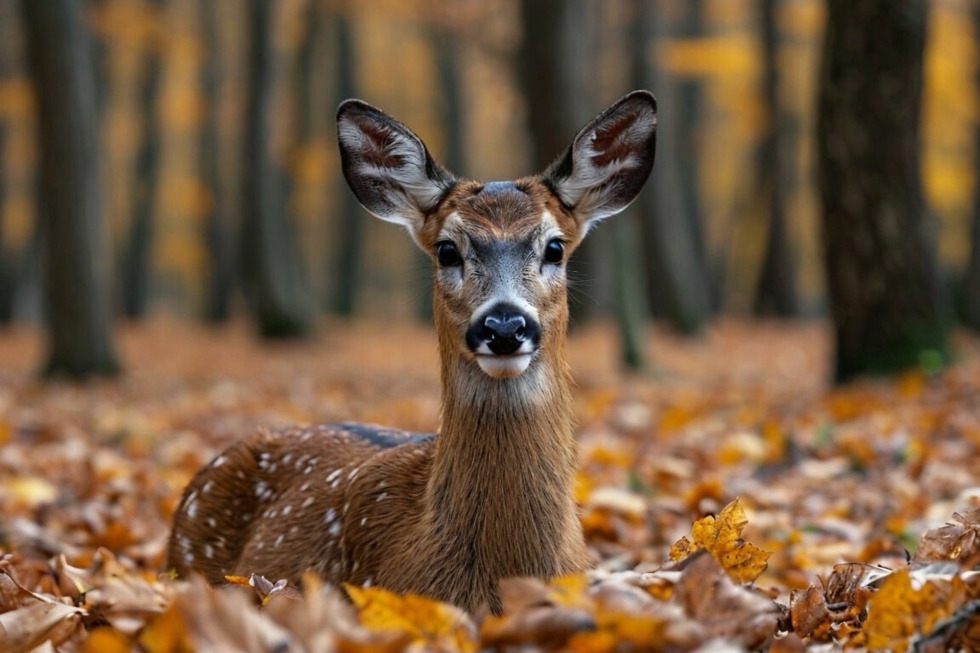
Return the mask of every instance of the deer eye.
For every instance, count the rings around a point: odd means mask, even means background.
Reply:
[[[462,262],[460,255],[455,245],[449,241],[441,241],[435,245],[437,263],[442,267],[454,267],[460,265]]]
[[[544,261],[548,263],[555,264],[561,263],[564,255],[564,245],[560,239],[552,239],[546,245],[544,253]]]

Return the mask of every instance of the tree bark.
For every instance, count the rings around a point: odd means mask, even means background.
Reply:
[[[697,334],[711,315],[711,286],[707,270],[701,265],[695,235],[698,231],[689,224],[691,218],[682,195],[677,135],[671,125],[677,122],[677,104],[672,85],[649,57],[650,45],[659,33],[659,26],[651,3],[641,0],[634,2],[633,63],[635,86],[656,89],[658,103],[657,158],[651,178],[637,200],[637,206],[641,215],[641,235],[646,261],[647,289],[655,316],[665,318],[674,329],[684,334]]]
[[[796,282],[797,266],[789,235],[786,195],[790,182],[788,171],[789,163],[784,155],[786,118],[779,103],[778,31],[775,15],[779,0],[761,0],[760,4],[763,58],[763,101],[767,122],[767,130],[760,148],[760,189],[769,217],[769,224],[763,264],[758,278],[754,310],[756,314],[789,317],[799,315],[800,305]]]
[[[594,116],[595,96],[591,83],[595,76],[594,53],[597,43],[598,4],[592,0],[522,0],[520,4],[524,35],[517,60],[518,76],[528,103],[528,120],[533,170],[542,171],[556,158],[561,155],[579,129]],[[600,265],[604,245],[609,245],[609,238],[595,235],[583,242],[569,262],[569,276],[576,281],[571,289],[570,313],[573,325],[585,321],[595,312],[601,298],[597,288],[612,285],[601,278],[612,271],[612,265]]]
[[[279,3],[273,0],[249,0],[251,76],[246,121],[245,204],[242,243],[243,279],[248,297],[262,336],[272,338],[294,338],[309,334],[313,325],[313,310],[287,208],[285,171],[275,159],[272,150],[272,118],[274,99],[280,69],[273,41]]]
[[[974,331],[980,331],[980,183],[977,183],[974,190],[972,219],[970,233],[971,250],[962,286],[961,317],[964,324]],[[980,126],[974,126],[975,160],[974,167],[980,178]],[[973,7],[974,37],[976,42],[980,43],[980,4]],[[974,83],[976,87],[980,88],[980,71],[978,69]]]
[[[39,117],[39,213],[44,232],[46,271],[45,281],[49,352],[44,374],[80,377],[118,372],[119,367],[110,332],[109,311],[109,279],[105,265],[105,237],[101,220],[103,207],[99,162],[95,79],[89,35],[82,20],[80,0],[24,0],[22,5]]]
[[[330,305],[332,313],[347,318],[354,314],[360,286],[363,247],[365,215],[346,183],[339,168],[335,185],[338,200],[336,244],[328,273],[333,277],[333,291]],[[354,77],[355,51],[350,20],[341,8],[335,15],[336,61],[336,89],[335,106],[346,99],[357,96],[356,81]]]
[[[139,84],[139,103],[141,138],[136,163],[136,182],[128,233],[121,264],[122,280],[122,309],[125,316],[132,319],[143,318],[148,306],[151,276],[151,248],[153,237],[153,225],[160,147],[160,129],[156,110],[162,71],[162,44],[159,37],[152,40],[143,53],[141,77]],[[164,0],[145,0],[153,12],[152,20],[160,27],[165,9]]]
[[[201,71],[201,91],[205,108],[200,137],[199,162],[202,182],[208,193],[209,200],[204,220],[204,238],[208,254],[207,284],[204,311],[205,320],[211,323],[224,323],[230,318],[232,293],[236,284],[235,266],[236,244],[227,209],[227,197],[222,179],[219,130],[220,114],[220,93],[222,76],[221,63],[222,42],[217,21],[220,8],[213,2],[206,0],[199,5],[202,38],[207,47]]]
[[[919,160],[919,131],[927,0],[828,0],[827,25],[819,83],[817,129],[819,186],[822,208],[826,270],[836,341],[835,378],[839,383],[861,374],[886,374],[919,364],[931,369],[948,361],[946,312],[940,288],[935,252],[922,191]]]
[[[13,321],[14,301],[16,289],[15,282],[18,258],[12,248],[5,243],[4,220],[4,212],[6,205],[7,176],[4,168],[6,139],[9,128],[5,121],[0,120],[0,326],[8,325]]]

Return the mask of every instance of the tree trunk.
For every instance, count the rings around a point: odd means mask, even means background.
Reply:
[[[219,9],[214,2],[204,0],[199,6],[202,39],[207,48],[201,71],[201,90],[205,111],[202,123],[199,150],[199,161],[202,183],[207,190],[209,197],[208,207],[203,220],[205,241],[208,254],[207,286],[204,313],[205,320],[212,323],[223,323],[229,319],[231,312],[231,298],[235,283],[235,249],[234,233],[231,227],[221,173],[220,137],[219,139],[221,72],[221,37],[217,22]]]
[[[797,264],[789,237],[786,194],[790,183],[787,158],[784,154],[784,125],[786,118],[779,104],[778,33],[775,15],[779,0],[760,0],[763,58],[763,101],[767,122],[767,130],[760,148],[760,166],[759,187],[770,217],[764,259],[758,279],[754,309],[756,314],[786,317],[799,315],[800,310],[796,279]]]
[[[4,212],[6,205],[7,176],[4,168],[6,140],[9,127],[5,120],[0,120],[0,326],[8,325],[13,321],[14,303],[16,289],[15,282],[18,256],[14,253],[13,248],[6,244],[4,236]]]
[[[334,255],[331,259],[328,273],[333,277],[331,311],[337,315],[350,318],[354,313],[360,286],[364,231],[365,215],[347,185],[338,167],[335,183],[337,201],[337,234]],[[335,106],[344,100],[357,95],[354,73],[355,63],[355,51],[350,21],[342,7],[335,15],[336,61],[336,89]]]
[[[890,373],[919,364],[931,369],[948,361],[946,315],[939,284],[935,253],[921,186],[919,155],[919,131],[927,0],[828,0],[827,26],[819,83],[817,129],[819,183],[824,229],[824,246],[829,294],[836,336],[835,378],[839,383],[857,375]]]
[[[275,159],[272,150],[272,134],[274,95],[280,70],[273,40],[279,4],[273,0],[249,0],[251,76],[246,121],[245,204],[242,242],[243,274],[247,295],[263,336],[273,338],[292,338],[307,335],[313,327],[313,311],[287,208],[285,171]]]
[[[673,87],[649,56],[650,45],[659,31],[653,6],[644,0],[634,2],[633,64],[636,87],[656,89],[658,102],[657,159],[650,180],[639,196],[637,204],[641,217],[641,235],[646,261],[647,287],[655,317],[664,317],[679,333],[694,334],[700,331],[711,314],[711,289],[708,272],[700,263],[695,235],[698,231],[690,225],[690,216],[683,198],[677,135],[674,127],[677,122],[677,103],[672,91]]]
[[[145,315],[150,291],[151,247],[153,236],[153,218],[160,147],[160,134],[156,108],[162,71],[162,44],[159,37],[149,43],[143,53],[143,67],[139,87],[139,102],[141,137],[136,163],[136,183],[128,234],[121,264],[122,280],[122,309],[125,316],[132,319],[139,319]],[[153,10],[152,20],[159,26],[164,19],[164,0],[145,0]]]
[[[102,222],[102,204],[94,72],[89,36],[82,20],[80,0],[24,0],[22,5],[39,117],[39,216],[44,229],[46,272],[46,305],[50,340],[45,375],[65,374],[76,377],[118,372],[118,364],[110,333],[108,272],[105,268],[105,238]]]
[[[974,191],[973,210],[970,234],[971,247],[969,259],[962,287],[961,318],[965,325],[975,331],[980,331],[980,183],[976,183]],[[980,174],[980,126],[974,126],[975,155],[974,169]],[[974,37],[976,42],[980,43],[980,4],[973,7]],[[980,70],[978,69],[974,84],[980,89]]]
[[[517,61],[518,75],[527,101],[533,170],[542,171],[562,153],[578,130],[593,117],[595,105],[594,90],[590,85],[595,76],[594,67],[598,17],[597,4],[592,0],[522,0],[520,4],[524,35]],[[571,293],[570,311],[573,324],[582,322],[594,313],[601,295],[596,289],[604,285],[601,276],[613,267],[599,265],[604,237],[600,235],[584,241],[569,262],[569,276],[576,280]]]

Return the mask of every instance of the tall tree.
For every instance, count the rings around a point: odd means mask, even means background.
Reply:
[[[836,339],[835,378],[839,383],[861,373],[889,373],[925,362],[932,366],[947,361],[947,323],[920,176],[919,133],[927,13],[926,0],[828,0],[827,24],[819,82],[817,128],[819,186],[822,209],[826,271]]]
[[[780,0],[760,0],[761,41],[763,54],[763,104],[766,120],[766,131],[759,151],[759,189],[769,221],[764,258],[757,283],[754,309],[756,313],[780,316],[796,316],[800,311],[796,280],[797,266],[789,235],[786,195],[790,183],[788,161],[785,152],[785,125],[787,118],[779,100],[780,79],[778,61],[778,30],[775,14]]]
[[[711,288],[708,272],[702,264],[697,241],[698,230],[693,226],[683,198],[677,134],[672,125],[677,123],[677,104],[672,85],[652,58],[650,45],[662,30],[652,3],[645,0],[634,0],[634,33],[631,40],[633,49],[634,82],[637,87],[656,89],[658,101],[657,160],[651,179],[636,201],[641,216],[641,236],[647,262],[646,273],[650,302],[655,315],[665,318],[680,333],[691,334],[699,332],[712,313]]]
[[[80,0],[23,0],[28,56],[32,70],[39,118],[40,169],[38,210],[44,230],[46,270],[46,303],[50,342],[45,374],[64,374],[79,377],[117,372],[118,363],[110,332],[109,311],[109,279],[107,274],[103,225],[94,70],[89,35],[83,22]]]
[[[257,320],[260,332],[264,337],[289,338],[306,335],[312,328],[314,312],[287,208],[286,172],[272,150],[272,138],[274,97],[282,72],[273,38],[278,23],[280,3],[274,0],[249,0],[248,6],[251,37],[250,54],[250,84],[246,121],[245,200],[242,245],[243,279],[247,297]]]
[[[971,247],[969,259],[962,286],[962,300],[960,308],[962,320],[970,328],[975,331],[980,331],[980,183],[976,183],[974,191],[973,204],[973,211],[970,235]],[[975,159],[974,167],[980,177],[980,125],[976,125],[974,129]],[[976,42],[980,44],[980,4],[976,4],[973,9],[974,37]],[[974,85],[980,89],[980,70],[977,69]]]
[[[520,4],[524,36],[518,55],[517,65],[519,80],[528,103],[528,118],[533,169],[542,170],[562,153],[570,137],[592,118],[597,104],[592,83],[595,78],[594,53],[597,41],[598,5],[594,0],[522,0]],[[584,241],[569,264],[569,276],[573,281],[570,308],[573,324],[589,317],[600,295],[596,290],[602,283],[601,275],[614,266],[600,264],[599,259],[608,257],[609,239],[600,232],[595,238]],[[582,296],[589,301],[573,301]]]
[[[4,168],[6,137],[9,128],[7,122],[0,118],[0,325],[9,324],[13,318],[13,306],[14,308],[16,258],[10,246],[5,243],[4,232],[5,225],[4,218],[4,212],[6,205],[7,176]]]
[[[207,286],[205,294],[204,314],[206,321],[218,323],[228,320],[231,312],[231,298],[235,282],[235,240],[227,208],[227,199],[221,174],[219,126],[221,117],[220,96],[222,74],[221,53],[222,41],[218,24],[219,7],[216,2],[204,1],[199,4],[201,39],[206,49],[201,69],[201,90],[204,108],[199,147],[199,163],[202,182],[209,197],[203,222],[205,244],[208,252]]]
[[[160,128],[157,116],[157,103],[162,72],[163,41],[162,36],[165,6],[165,0],[144,0],[146,4],[146,21],[153,25],[152,36],[144,46],[141,75],[139,83],[140,140],[136,163],[136,182],[128,233],[122,256],[121,268],[122,280],[122,304],[123,314],[130,318],[140,318],[146,313],[150,289],[151,250],[155,199],[157,186],[160,151]]]
[[[365,219],[361,209],[339,170],[334,181],[337,216],[334,255],[330,257],[328,274],[332,277],[334,287],[329,307],[333,313],[346,317],[353,315],[360,285]],[[334,8],[335,67],[336,79],[334,106],[338,106],[343,100],[357,96],[356,89],[353,32],[346,6]],[[331,125],[334,119],[330,114]]]

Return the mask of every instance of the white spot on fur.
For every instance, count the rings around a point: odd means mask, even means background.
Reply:
[[[356,477],[359,472],[359,467],[355,467],[348,475],[348,480],[351,481]]]
[[[204,485],[201,490],[202,494],[208,493],[213,487],[214,486],[214,482],[212,480],[208,480]]]
[[[288,504],[283,507],[282,512],[283,516],[289,515],[292,510],[292,505]]]
[[[325,523],[330,524],[334,522],[337,515],[336,510],[332,507],[325,512]]]
[[[211,559],[214,557],[214,547],[210,544],[206,544],[204,548],[204,553],[206,558]]]
[[[342,472],[342,468],[337,468],[326,477],[326,482],[329,483],[336,481],[339,477]]]
[[[339,521],[333,521],[330,526],[328,530],[328,534],[333,537],[337,537],[341,531],[341,525]]]
[[[278,535],[274,543],[274,547],[279,547],[283,541],[284,540],[284,536],[285,535],[282,534]]]
[[[206,521],[209,527],[214,528],[217,526],[216,520],[212,517],[208,517]]]
[[[221,454],[213,460],[211,465],[213,468],[217,468],[221,466],[225,463],[227,459],[225,455]]]
[[[388,497],[388,493],[387,492],[383,492],[376,497],[376,502],[380,502]]]
[[[360,521],[360,525],[363,526],[366,524],[367,519],[366,517],[362,517]]]
[[[305,498],[301,505],[302,508],[306,508],[314,503],[314,498],[311,496],[307,496],[309,497]]]

